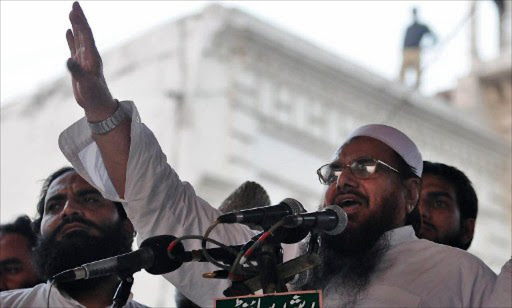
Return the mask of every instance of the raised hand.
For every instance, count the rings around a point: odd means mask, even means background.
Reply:
[[[72,57],[68,59],[67,66],[72,76],[72,83],[74,95],[77,102],[85,111],[88,122],[98,122],[104,120],[114,113],[117,107],[117,104],[110,93],[103,74],[103,69],[101,57],[95,45],[94,38],[86,18],[78,2],[74,2],[69,17],[73,30],[68,29],[66,33],[66,38]]]
[[[72,83],[74,95],[77,102],[84,110],[88,122],[92,123],[104,121],[113,115],[119,104],[111,95],[107,86],[103,73],[102,60],[96,47],[91,29],[78,2],[74,2],[69,16],[72,26],[72,30],[67,30],[66,37],[71,54],[71,58],[67,62],[67,66],[72,76]],[[126,171],[130,147],[131,118],[127,118],[107,134],[90,134],[98,147],[110,178],[119,196],[123,198],[126,179]]]

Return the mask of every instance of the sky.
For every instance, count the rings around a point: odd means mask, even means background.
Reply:
[[[459,78],[469,71],[468,43],[467,18],[469,4],[465,1],[225,1],[219,1],[223,6],[236,7],[278,27],[290,32],[388,79],[395,80],[400,67],[402,42],[405,29],[411,19],[410,10],[413,6],[418,7],[420,19],[429,25],[439,38],[438,45],[426,48],[424,53],[425,81],[420,90],[427,96],[453,87]],[[69,26],[68,15],[72,1],[1,1],[1,87],[1,104],[16,103],[16,97],[28,94],[66,73],[65,63],[69,53],[64,33]],[[160,24],[197,12],[213,2],[199,1],[81,1],[82,6],[93,30],[100,53],[111,49],[135,36],[143,33]],[[479,28],[480,51],[482,58],[491,58],[497,54],[497,39],[496,14],[493,1],[479,1],[479,13],[477,17]]]

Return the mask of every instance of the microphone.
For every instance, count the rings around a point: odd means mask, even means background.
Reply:
[[[219,209],[222,213],[233,214],[229,212],[240,212],[252,209],[265,207],[270,205],[270,199],[264,188],[258,183],[250,181],[246,181],[224,200]],[[301,230],[297,227],[292,233],[290,229],[279,228],[273,233],[278,242],[289,244],[298,242],[305,238],[309,233],[309,229]],[[263,231],[263,227],[256,223],[244,223],[254,230]],[[277,220],[273,220],[263,226],[267,229],[274,223],[278,221]],[[305,211],[300,204],[301,209],[298,213]],[[280,215],[278,219],[282,218]]]
[[[265,189],[258,183],[250,181],[246,181],[228,196],[222,203],[218,209],[223,213],[227,213],[242,210],[271,205],[270,199]],[[179,308],[180,307],[199,307],[192,302],[177,290],[176,291],[175,300]],[[261,226],[254,224],[246,224],[250,229],[258,231],[264,231]],[[222,259],[217,256],[213,256],[213,252],[212,255],[216,260]],[[201,260],[204,258],[201,252]],[[226,253],[225,249],[223,253]]]
[[[224,214],[236,211],[245,210],[271,205],[270,199],[265,189],[259,184],[255,182],[250,181],[246,181],[241,185],[226,198],[222,203],[218,209]],[[256,224],[249,224],[248,222],[247,226],[253,230],[259,231],[263,231],[262,227]]]
[[[67,282],[82,279],[89,279],[119,273],[135,273],[143,268],[148,272],[155,275],[167,273],[175,270],[180,267],[183,262],[176,260],[170,260],[167,254],[167,246],[177,238],[170,235],[161,235],[146,239],[141,244],[139,249],[135,251],[112,257],[89,263],[83,265],[75,268],[64,271],[52,277],[52,280],[56,282]],[[184,252],[184,247],[181,242],[174,249],[175,253],[180,253]]]
[[[177,261],[182,263],[189,262],[209,262],[209,260],[204,257],[202,250],[180,251],[177,252],[173,249],[168,255],[171,260]],[[226,264],[232,264],[235,260],[237,256],[224,248],[221,247],[217,248],[212,248],[206,249],[211,257],[216,260],[222,262]],[[244,245],[240,245],[228,246],[231,248],[239,252],[245,244]]]
[[[347,214],[343,210],[342,208],[336,205],[329,205],[324,210],[316,212],[296,214],[292,216],[286,217],[283,227],[288,228],[296,228],[294,227],[308,228],[331,235],[336,235],[341,233],[345,229],[348,222]]]
[[[280,203],[276,205],[262,207],[239,211],[225,214],[218,217],[217,220],[222,223],[251,223],[261,225],[265,227],[269,227],[284,217],[301,213],[305,211],[301,203],[294,199],[290,198],[286,198]]]

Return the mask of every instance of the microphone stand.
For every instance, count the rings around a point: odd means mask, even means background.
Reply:
[[[278,292],[286,292],[287,290],[285,284],[278,275],[277,266],[283,262],[283,257],[281,249],[280,242],[276,241],[274,237],[270,237],[261,247],[260,252],[257,256],[257,261],[260,274],[260,281],[263,293],[266,294]]]
[[[280,242],[273,237],[269,237],[265,243],[253,254],[257,256],[259,275],[255,275],[251,277],[240,280],[232,280],[231,285],[223,293],[225,297],[242,296],[252,294],[258,290],[262,289],[264,294],[276,292],[287,292],[286,283],[290,282],[294,276],[304,271],[311,270],[321,264],[321,259],[318,253],[319,247],[318,238],[318,234],[314,233],[310,236],[308,253],[283,263],[283,257]]]
[[[280,242],[276,240],[274,236],[270,236],[266,240],[252,255],[255,255],[259,270],[259,274],[242,280],[232,280],[230,285],[223,293],[225,297],[240,296],[253,294],[255,293],[253,284],[263,286],[257,289],[262,289],[265,294],[277,292],[286,292],[286,286],[278,274],[278,267],[283,261],[283,256]],[[252,244],[263,233],[260,233],[252,238],[252,240],[245,245]],[[255,280],[250,287],[245,283]]]

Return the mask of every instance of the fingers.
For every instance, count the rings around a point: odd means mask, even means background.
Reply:
[[[78,48],[80,48],[79,41],[78,36],[79,38],[80,33],[79,26],[78,22],[79,22],[76,16],[77,14],[75,10],[73,9],[72,9],[69,15],[69,17],[72,27],[72,31],[74,42],[75,49],[75,53]]]
[[[73,7],[69,15],[69,18],[71,22],[73,31],[72,30],[75,54],[71,54],[73,58],[83,65],[88,62],[86,69],[97,70],[101,65],[101,58],[95,44],[93,35],[83,11],[78,3],[79,2],[74,2]],[[71,45],[69,41],[67,45]]]
[[[75,45],[78,49],[79,43],[86,44],[89,46],[94,46],[94,38],[91,29],[83,12],[78,2],[74,2],[72,11],[70,13],[69,18],[72,24],[74,36],[75,36]]]
[[[84,36],[84,39],[90,41],[94,46],[94,40],[92,32],[84,13],[78,2],[74,2],[73,7],[73,11],[76,11],[76,16],[77,20],[79,23],[80,30],[82,30],[80,34]]]
[[[66,39],[68,44],[69,50],[70,48],[71,57],[74,57],[76,53],[75,43],[73,34],[71,30],[69,28],[66,33]]]

